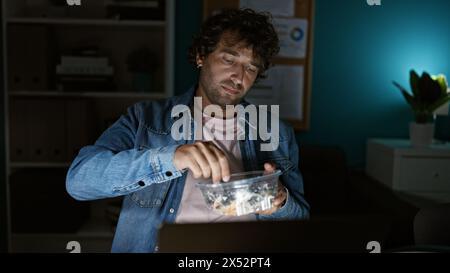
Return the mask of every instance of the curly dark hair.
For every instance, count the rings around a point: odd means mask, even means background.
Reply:
[[[258,71],[257,79],[264,78],[264,72],[272,65],[271,60],[279,51],[279,41],[278,36],[272,24],[272,17],[270,13],[260,12],[256,12],[250,9],[226,9],[215,15],[210,17],[204,22],[198,35],[194,37],[192,46],[189,49],[189,60],[192,64],[196,65],[196,56],[206,57],[215,50],[223,34],[228,32],[233,34],[233,43],[244,42],[247,46],[252,48],[255,56],[261,60],[262,67]]]

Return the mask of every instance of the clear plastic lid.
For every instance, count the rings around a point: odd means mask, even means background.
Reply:
[[[201,182],[196,184],[197,187],[202,188],[214,189],[215,188],[225,188],[227,189],[232,188],[236,188],[245,187],[251,184],[259,182],[268,182],[272,181],[281,175],[281,170],[276,170],[271,173],[267,173],[264,171],[253,171],[237,173],[231,175],[228,182],[215,183],[209,182]]]

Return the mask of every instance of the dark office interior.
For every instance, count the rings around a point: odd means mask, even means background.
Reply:
[[[308,240],[301,248],[289,243],[289,252],[349,251],[353,229],[354,240],[361,240],[361,252],[371,252],[370,241],[376,241],[382,252],[426,251],[450,252],[450,99],[450,2],[446,0],[342,0],[293,0],[294,12],[271,5],[285,22],[306,22],[304,47],[276,57],[274,63],[292,74],[281,78],[297,84],[286,89],[288,96],[279,96],[281,117],[294,128],[299,151],[299,169],[303,179],[305,198],[310,206],[310,222],[320,226],[316,230],[298,223],[279,225],[280,229],[312,235],[310,239],[298,234],[298,240]],[[187,51],[204,18],[222,8],[240,8],[240,1],[200,0],[116,0],[82,1],[71,6],[66,0],[5,0],[1,2],[0,69],[1,94],[0,133],[0,252],[21,253],[70,253],[69,241],[79,242],[83,252],[110,252],[123,197],[78,202],[67,193],[65,181],[68,169],[82,147],[93,144],[101,134],[126,112],[128,107],[140,101],[159,100],[182,94],[197,82],[198,71],[188,62]],[[440,79],[439,107],[433,108],[424,124],[405,97],[405,91],[411,93],[413,70],[423,80],[424,73],[431,75],[430,84],[419,84],[426,93]],[[316,245],[309,241],[320,237],[321,223],[341,223],[342,239],[336,231],[328,239],[349,247],[329,247],[322,241]],[[420,128],[432,128],[427,132],[416,132]],[[429,141],[422,139],[428,133]]]

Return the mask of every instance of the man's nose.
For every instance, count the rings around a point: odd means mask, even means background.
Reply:
[[[242,85],[243,81],[244,73],[245,68],[241,65],[236,65],[234,69],[231,78],[236,88],[240,89]]]

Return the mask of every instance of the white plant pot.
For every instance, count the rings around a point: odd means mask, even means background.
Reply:
[[[411,145],[414,147],[426,147],[432,144],[433,139],[434,135],[434,123],[429,123],[421,124],[413,122],[411,123],[410,124],[410,135]]]

